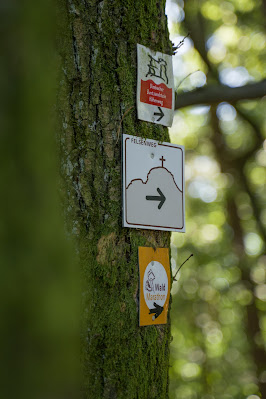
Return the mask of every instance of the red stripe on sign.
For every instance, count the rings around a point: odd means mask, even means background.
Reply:
[[[171,109],[172,107],[172,89],[167,87],[164,83],[156,84],[151,80],[143,81],[142,79],[141,82],[140,101],[148,104],[162,107]]]

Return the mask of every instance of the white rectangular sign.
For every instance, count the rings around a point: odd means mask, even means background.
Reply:
[[[137,81],[137,106],[138,118],[142,120],[166,126],[172,126],[174,111],[174,103],[175,99],[173,69],[172,62],[172,56],[158,52],[154,52],[148,48],[137,43],[138,76]]]
[[[134,136],[123,134],[123,226],[126,227],[159,230],[185,232],[185,227],[184,166],[184,148],[183,146]]]

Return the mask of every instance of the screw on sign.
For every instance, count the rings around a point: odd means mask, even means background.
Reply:
[[[138,65],[137,96],[137,104],[138,118],[145,121],[161,124],[165,126],[171,126],[173,121],[174,109],[174,83],[172,61],[172,57],[166,54],[159,52],[154,52],[148,48],[137,43]]]

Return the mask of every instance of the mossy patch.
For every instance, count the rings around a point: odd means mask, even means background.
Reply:
[[[169,141],[168,128],[138,120],[136,113],[136,87],[137,71],[136,44],[140,43],[158,51],[168,52],[171,47],[168,36],[164,11],[165,2],[147,0],[77,1],[70,1],[67,12],[61,7],[67,33],[60,41],[63,77],[58,102],[62,164],[67,165],[71,161],[71,168],[62,167],[63,182],[62,186],[65,193],[68,225],[75,226],[77,245],[82,270],[83,290],[82,304],[83,308],[82,325],[82,358],[84,374],[83,398],[102,399],[108,398],[117,399],[166,399],[168,395],[168,367],[170,336],[170,325],[138,327],[138,297],[139,293],[138,246],[168,247],[170,236],[168,232],[128,229],[122,227],[121,207],[121,134],[125,133],[163,141]]]

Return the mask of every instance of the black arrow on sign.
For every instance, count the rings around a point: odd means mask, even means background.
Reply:
[[[146,200],[155,201],[160,201],[159,206],[158,204],[158,209],[162,209],[161,208],[163,205],[166,199],[166,198],[159,188],[157,188],[157,192],[159,193],[159,196],[146,196]]]
[[[164,116],[164,114],[161,108],[158,106],[159,112],[153,114],[156,116],[160,116],[158,120],[157,118],[158,123]]]
[[[155,319],[163,312],[164,308],[154,302],[153,304],[155,308],[151,309],[148,310],[150,310],[149,314],[155,314],[154,319]]]

